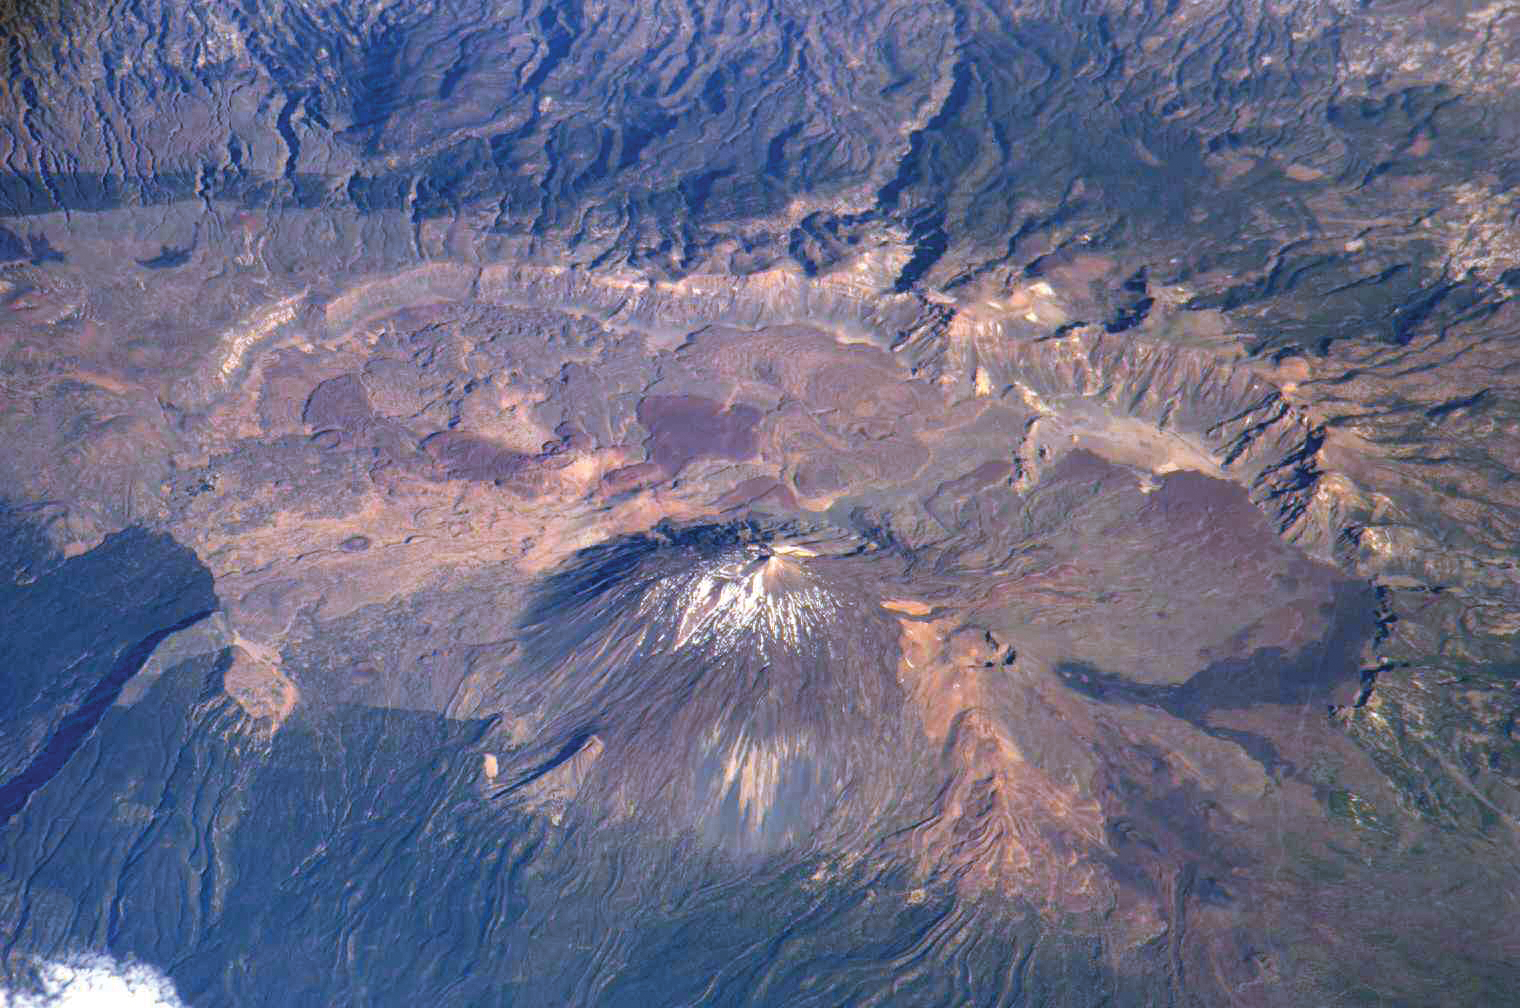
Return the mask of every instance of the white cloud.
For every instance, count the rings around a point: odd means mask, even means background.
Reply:
[[[118,961],[108,956],[97,954],[83,954],[56,960],[40,960],[34,965],[30,982],[18,989],[0,989],[0,1008],[185,1008],[172,983],[164,974],[145,964]]]

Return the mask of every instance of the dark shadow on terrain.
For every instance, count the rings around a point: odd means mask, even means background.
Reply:
[[[142,667],[157,646],[169,635],[194,624],[209,615],[214,610],[208,609],[193,614],[174,624],[153,632],[121,655],[108,671],[85,696],[79,706],[65,717],[53,734],[25,768],[0,787],[0,826],[4,824],[23,807],[32,793],[52,779],[94,729],[107,709],[115,700],[128,680]]]
[[[47,505],[15,505],[0,497],[0,591],[7,591],[33,583],[63,560],[52,544],[45,533],[43,522],[50,513],[55,518],[58,508]]]
[[[42,534],[11,514],[0,517],[8,526],[0,535],[11,578],[0,581],[0,722],[0,824],[12,817],[36,790],[53,777],[92,732],[123,687],[165,637],[204,618],[218,607],[210,573],[193,553],[167,535],[134,528],[111,535],[92,551],[48,566]]]

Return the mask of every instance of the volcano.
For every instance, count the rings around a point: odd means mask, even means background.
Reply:
[[[514,761],[502,793],[563,799],[573,778],[576,802],[689,833],[736,855],[772,852],[804,842],[844,844],[890,816],[923,785],[930,754],[900,681],[897,626],[870,590],[880,563],[866,548],[839,553],[842,537],[754,521],[661,530],[660,534],[629,537],[584,551],[549,579],[528,611],[523,657],[503,687],[503,694],[530,699],[511,713],[544,725]]]

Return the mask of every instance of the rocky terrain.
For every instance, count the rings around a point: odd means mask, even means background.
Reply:
[[[161,965],[192,1005],[291,1002],[1090,1004],[1500,1003],[1514,989],[1520,796],[1517,533],[1520,522],[1520,203],[1516,202],[1520,9],[1506,3],[1171,3],[603,5],[551,3],[25,6],[0,16],[9,116],[0,127],[0,482],[5,500],[5,730],[0,745],[0,965],[19,984],[37,959],[95,948]]]

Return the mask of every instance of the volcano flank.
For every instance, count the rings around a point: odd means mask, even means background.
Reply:
[[[531,700],[519,714],[545,726],[515,760],[504,791],[539,800],[575,796],[603,811],[655,819],[735,854],[770,852],[822,836],[841,841],[898,804],[914,772],[910,753],[925,748],[898,678],[898,629],[867,588],[877,563],[861,546],[841,552],[841,535],[808,536],[795,527],[746,522],[659,530],[585,550],[548,579],[527,617],[524,658],[511,678],[514,691]]]

